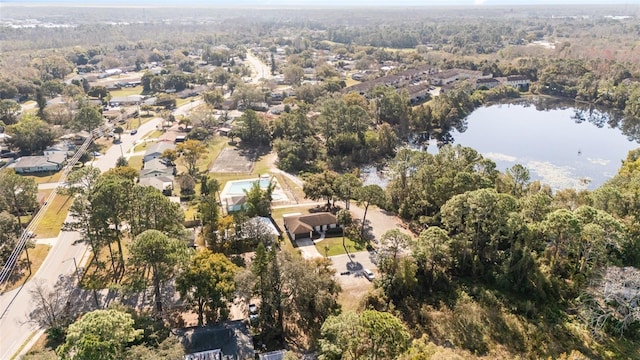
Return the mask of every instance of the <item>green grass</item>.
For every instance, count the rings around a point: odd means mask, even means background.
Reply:
[[[314,244],[319,253],[324,256],[333,256],[337,255],[346,254],[347,252],[343,244],[343,236],[337,236],[339,237],[326,238]],[[345,245],[350,252],[361,251],[365,250],[365,247],[357,243],[346,237],[344,239]]]
[[[68,210],[74,199],[61,195],[56,195],[51,202],[46,212],[38,224],[38,225],[34,231],[39,238],[48,238],[57,237],[67,216]]]
[[[149,139],[156,139],[160,137],[164,132],[160,130],[155,130],[144,136],[144,138]]]
[[[149,145],[149,143],[145,141],[139,144],[134,147],[133,151],[136,152],[142,151],[147,149]]]

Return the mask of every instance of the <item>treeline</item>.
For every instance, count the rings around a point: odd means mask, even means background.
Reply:
[[[495,170],[495,164],[470,148],[444,146],[436,155],[403,149],[394,160],[392,180],[387,189],[387,206],[409,222],[418,237],[414,240],[399,232],[386,234],[379,248],[381,279],[375,283],[378,290],[369,296],[366,303],[376,309],[392,311],[409,324],[409,328],[437,344],[446,340],[477,355],[485,355],[494,352],[498,343],[513,354],[524,353],[536,357],[560,354],[541,347],[540,342],[561,346],[562,351],[576,350],[590,358],[603,356],[597,349],[584,346],[572,324],[578,324],[597,336],[619,336],[637,342],[640,317],[624,310],[633,305],[633,297],[624,297],[625,278],[602,278],[607,272],[627,266],[640,267],[637,214],[634,184],[640,174],[637,170],[638,151],[631,152],[617,176],[595,192],[562,190],[552,194],[548,187],[529,181],[528,169],[517,164],[502,174]],[[605,283],[620,296],[604,295],[598,288]],[[568,311],[577,314],[574,319],[566,318]]]

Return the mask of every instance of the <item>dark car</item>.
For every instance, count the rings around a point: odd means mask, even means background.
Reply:
[[[134,130],[131,130],[130,134],[133,135],[137,134],[138,130],[137,132],[137,129],[132,129]]]

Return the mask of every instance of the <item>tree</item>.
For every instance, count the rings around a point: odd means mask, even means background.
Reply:
[[[411,244],[412,252],[418,266],[425,274],[429,283],[429,291],[431,292],[435,283],[439,278],[443,278],[447,276],[449,270],[453,263],[451,253],[451,240],[446,232],[443,229],[433,226],[421,232],[417,240]]]
[[[271,57],[270,66],[271,75],[275,75],[277,70],[277,65],[275,61],[274,53],[271,53]]]
[[[94,186],[102,173],[99,169],[92,166],[85,166],[79,169],[74,170],[67,176],[67,185],[64,192],[70,196],[81,193],[87,195],[92,192]]]
[[[513,184],[512,195],[516,196],[520,196],[526,189],[526,187],[530,179],[530,174],[527,168],[520,164],[517,164],[512,167],[507,169],[506,172],[507,175],[511,180]]]
[[[34,179],[21,176],[17,174],[11,169],[0,170],[0,208],[5,208],[9,210],[14,214],[19,226],[19,231],[22,232],[23,228],[22,226],[21,215],[26,212],[33,211],[36,206],[37,185]]]
[[[308,175],[304,180],[303,190],[306,197],[315,201],[322,199],[327,199],[327,207],[331,207],[331,202],[335,195],[334,186],[333,186],[338,176],[335,172],[325,170],[321,173]]]
[[[115,164],[117,168],[124,167],[128,167],[128,160],[125,158],[127,157],[119,156]]]
[[[102,115],[97,107],[93,105],[88,104],[81,107],[74,117],[73,121],[71,125],[74,130],[82,130],[91,131],[103,125],[104,121]]]
[[[188,174],[192,176],[196,176],[197,172],[197,161],[203,157],[206,154],[207,150],[206,146],[201,142],[197,140],[190,139],[182,143],[178,144],[177,149],[176,149],[186,164],[188,170]]]
[[[394,289],[394,286],[399,282],[404,286],[403,275],[415,276],[412,274],[403,274],[403,266],[409,265],[401,260],[401,254],[409,245],[411,241],[411,237],[397,229],[392,229],[384,233],[380,239],[381,245],[379,249],[379,271],[383,274],[382,285],[385,293],[388,297],[388,306],[394,295],[407,289],[401,288]]]
[[[121,134],[124,133],[124,129],[120,126],[118,126],[113,130],[115,134],[118,134],[118,142],[122,141],[121,140]]]
[[[384,190],[378,185],[372,184],[357,189],[355,195],[357,202],[359,206],[364,206],[364,212],[362,220],[361,229],[361,236],[364,236],[364,232],[366,221],[366,217],[368,209],[370,205],[382,206],[384,203],[386,198]]]
[[[173,336],[169,336],[157,345],[157,347],[141,345],[134,345],[127,349],[125,355],[125,359],[130,360],[145,360],[149,359],[162,360],[176,360],[184,358],[185,353],[183,345],[177,337]]]
[[[14,249],[18,238],[18,234],[20,233],[20,229],[16,220],[13,215],[6,211],[0,211],[0,263],[5,263],[10,255]]]
[[[256,279],[254,290],[254,294],[260,297],[259,325],[261,330],[262,339],[264,343],[281,342],[284,331],[283,280],[280,264],[277,260],[276,252],[274,246],[268,252],[263,243],[259,243],[255,253],[255,257],[251,269]]]
[[[301,66],[291,64],[286,66],[283,70],[284,80],[287,83],[292,85],[299,86],[304,78],[304,71]]]
[[[125,346],[134,341],[141,336],[143,330],[137,330],[133,327],[134,321],[131,315],[122,311],[111,309],[106,310],[97,310],[87,313],[75,322],[69,326],[65,343],[57,349],[58,355],[65,359],[100,360],[117,360],[123,358]]]
[[[257,216],[269,216],[271,213],[271,208],[272,194],[275,187],[274,183],[270,182],[266,189],[261,189],[261,180],[256,180],[249,190],[245,190],[245,203],[243,209],[247,217],[251,218]]]
[[[133,180],[118,176],[115,172],[110,174],[106,173],[99,178],[88,198],[90,206],[91,223],[93,228],[100,234],[104,241],[109,246],[114,274],[118,272],[115,263],[115,259],[111,250],[111,243],[115,241],[118,247],[118,251],[120,268],[124,271],[124,258],[122,246],[122,227],[125,221],[129,218],[131,210],[131,202],[133,185]],[[111,170],[127,169],[127,167],[119,167]]]
[[[17,102],[13,100],[3,99],[5,100],[0,100],[0,122],[6,125],[11,125],[16,123],[18,119],[18,116],[21,110],[21,106]]]
[[[133,236],[137,236],[147,230],[154,229],[173,237],[182,237],[185,231],[184,224],[184,213],[179,204],[171,201],[168,197],[164,196],[160,190],[150,186],[145,186],[135,185],[132,190],[130,213],[128,220],[130,231]]]
[[[556,272],[559,268],[559,255],[567,250],[567,246],[579,236],[581,230],[579,221],[571,211],[564,209],[560,209],[548,214],[542,224],[543,232],[550,243],[552,248],[550,256],[550,267],[553,272]]]
[[[217,109],[221,106],[224,101],[224,97],[223,95],[220,91],[216,90],[212,90],[204,93],[203,96],[205,103],[213,109]]]
[[[271,137],[267,123],[259,119],[255,111],[251,110],[247,110],[237,121],[241,124],[237,129],[237,135],[241,140],[244,143],[248,145],[268,146],[271,140]]]
[[[350,211],[346,209],[343,209],[337,212],[336,218],[337,224],[341,226],[342,230],[342,238],[343,248],[347,249],[346,248],[345,239],[345,234],[346,228],[352,224],[353,220]]]
[[[409,347],[410,336],[405,326],[399,319],[388,313],[371,310],[366,310],[361,313],[346,312],[336,316],[330,316],[322,326],[320,342],[320,355],[319,359],[324,360],[343,359],[347,360],[382,359],[394,359],[405,351]]]
[[[162,282],[169,279],[174,275],[177,265],[185,258],[187,251],[186,244],[180,240],[170,238],[157,230],[147,230],[134,238],[129,247],[132,263],[141,268],[147,267],[151,268],[151,274],[157,313],[162,313],[163,309],[162,303],[161,288]]]
[[[350,206],[350,200],[355,197],[355,196],[358,191],[362,186],[362,181],[358,177],[351,173],[347,173],[342,175],[337,178],[334,184],[335,188],[335,192],[340,200],[343,200],[345,203],[345,209],[349,210]]]
[[[7,127],[7,131],[12,137],[6,141],[13,146],[19,148],[23,154],[34,154],[42,151],[54,143],[55,138],[55,134],[50,125],[43,121],[39,117],[29,114],[25,114],[18,123]]]
[[[207,315],[207,323],[217,321],[220,317],[224,317],[228,303],[235,291],[235,285],[234,278],[238,269],[225,255],[206,250],[199,251],[192,256],[185,270],[176,278],[177,289],[180,293],[182,298],[187,300],[198,315],[198,326],[204,325],[204,317],[206,311]]]

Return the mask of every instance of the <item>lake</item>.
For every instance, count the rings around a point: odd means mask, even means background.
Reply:
[[[530,170],[531,180],[539,180],[555,189],[569,188],[594,190],[617,173],[622,161],[626,158],[628,151],[636,148],[640,145],[626,136],[616,126],[618,121],[606,113],[592,109],[580,109],[576,107],[557,104],[550,106],[520,102],[519,103],[495,105],[479,108],[467,117],[467,129],[463,133],[453,131],[454,143],[473,148],[496,163],[499,170],[503,171],[517,163],[524,165]],[[428,147],[429,152],[437,152],[437,147],[433,144]]]
[[[639,144],[628,137],[617,127],[619,123],[625,124],[620,118],[598,110],[570,105],[551,99],[534,99],[534,101],[524,101],[483,107],[476,110],[467,117],[465,132],[452,131],[453,143],[473,148],[496,163],[498,169],[503,172],[508,168],[519,163],[529,168],[532,181],[538,180],[555,190],[564,188],[585,189],[593,190],[615,175],[630,150],[637,148]],[[365,167],[363,171],[365,185],[373,183],[385,186],[387,181],[383,173],[376,171],[374,167]],[[437,153],[437,144],[432,140],[427,148],[428,153]]]

